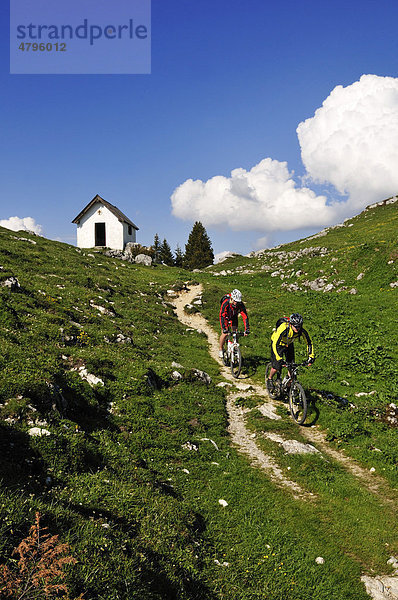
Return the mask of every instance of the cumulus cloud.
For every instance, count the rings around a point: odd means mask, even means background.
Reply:
[[[263,236],[257,239],[254,244],[254,247],[256,250],[263,249],[270,247],[271,242],[270,241],[270,236],[266,235],[267,236]]]
[[[287,230],[325,225],[331,221],[335,216],[333,207],[327,205],[326,196],[318,196],[307,187],[297,187],[292,174],[288,171],[287,163],[266,158],[248,171],[242,168],[234,169],[229,177],[217,176],[205,181],[188,179],[174,191],[171,197],[173,215],[186,220],[199,220],[207,227],[227,226],[236,231],[255,231],[264,232],[278,230]]]
[[[42,226],[36,223],[32,217],[27,217],[21,218],[16,216],[6,219],[0,220],[0,226],[14,231],[24,230],[25,231],[32,231],[38,235],[42,235],[43,230]]]
[[[297,132],[301,150],[302,160],[309,176],[315,183],[331,183],[340,194],[348,195],[348,199],[342,206],[347,210],[361,209],[371,202],[384,199],[398,193],[398,78],[363,75],[360,80],[346,87],[337,86],[311,118],[299,124]]]
[[[346,87],[336,86],[313,116],[297,125],[297,133],[306,173],[298,186],[285,162],[265,158],[250,170],[239,168],[233,170],[229,177],[215,176],[206,181],[189,179],[176,188],[171,197],[173,216],[190,221],[199,220],[207,227],[227,227],[236,231],[252,231],[266,234],[277,231],[287,231],[321,227],[335,223],[344,216],[351,216],[372,202],[379,201],[398,193],[398,78],[363,75],[360,80]],[[310,188],[311,184],[328,185],[328,195],[318,195]],[[267,236],[258,240],[257,246],[267,241]]]

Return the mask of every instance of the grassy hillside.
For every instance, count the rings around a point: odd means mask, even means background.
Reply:
[[[69,544],[78,563],[67,571],[71,597],[84,593],[85,600],[177,599],[236,599],[359,600],[367,597],[360,579],[361,572],[387,571],[386,561],[398,547],[389,512],[337,466],[316,457],[278,457],[282,466],[321,498],[310,505],[291,499],[235,451],[228,440],[224,390],[219,387],[218,365],[208,355],[206,337],[178,323],[164,292],[193,274],[171,268],[138,266],[27,234],[0,229],[0,283],[16,276],[20,288],[0,287],[0,449],[0,562],[13,566],[12,549],[26,536],[38,510],[50,532]],[[292,244],[249,258],[237,258],[195,275],[204,283],[204,313],[216,327],[220,296],[233,286],[243,289],[254,331],[244,348],[246,370],[260,381],[263,377],[272,325],[279,315],[301,310],[313,338],[319,359],[303,379],[314,403],[312,419],[328,431],[329,440],[384,475],[394,487],[397,481],[396,424],[388,420],[396,397],[397,353],[393,338],[397,289],[389,286],[397,280],[395,236],[398,205],[393,204],[373,209],[321,237]],[[293,426],[288,418],[268,424],[254,411],[249,419],[253,432],[281,428],[286,435]],[[331,292],[312,291],[306,283],[321,277],[337,284]],[[210,385],[196,378],[193,368],[206,371],[212,378]],[[374,391],[373,395],[356,397],[354,393]],[[326,560],[322,567],[314,561],[318,555]],[[32,435],[32,428],[40,428],[42,436]],[[357,521],[355,537],[348,526]],[[172,379],[176,368],[184,379]],[[226,275],[214,275],[224,269],[232,272]],[[342,505],[348,514],[341,521]],[[283,285],[298,284],[295,291]]]
[[[214,273],[223,272],[227,274],[211,278],[205,298],[206,315],[216,325],[217,317],[213,310],[214,304],[224,291],[238,286],[243,292],[251,319],[253,335],[247,342],[246,363],[248,370],[260,380],[264,375],[264,366],[269,358],[270,333],[278,317],[296,312],[303,313],[306,326],[313,339],[317,358],[316,363],[302,376],[313,404],[313,420],[327,430],[329,440],[346,449],[349,453],[387,477],[395,487],[398,482],[397,408],[398,353],[393,334],[396,324],[398,285],[398,268],[397,233],[398,221],[398,201],[369,208],[340,226],[326,230],[322,234],[267,251],[261,251],[249,258],[230,259],[210,269]],[[298,349],[298,358],[306,358],[304,342]]]

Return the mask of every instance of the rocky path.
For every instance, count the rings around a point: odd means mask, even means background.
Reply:
[[[296,483],[287,479],[273,458],[265,454],[258,446],[245,424],[245,415],[249,410],[238,406],[235,402],[237,398],[254,393],[265,398],[262,407],[262,412],[271,418],[279,418],[276,412],[275,407],[270,401],[264,388],[255,384],[248,379],[238,381],[232,375],[230,369],[224,366],[219,356],[218,336],[210,326],[204,317],[200,314],[187,315],[184,311],[184,306],[192,302],[202,291],[201,286],[192,286],[188,292],[183,293],[174,301],[178,318],[182,323],[205,333],[208,339],[210,355],[220,364],[220,370],[223,376],[227,381],[232,383],[231,390],[227,397],[227,409],[229,420],[229,431],[232,441],[242,453],[246,455],[252,464],[267,472],[272,481],[290,490],[295,497],[309,499],[315,495],[304,490]]]
[[[252,465],[263,470],[274,483],[290,491],[295,498],[310,501],[316,499],[315,495],[304,489],[295,482],[288,479],[274,459],[263,452],[257,445],[254,434],[249,431],[245,423],[246,415],[250,410],[236,405],[236,398],[253,394],[264,398],[264,403],[256,408],[266,417],[272,419],[280,419],[276,410],[277,404],[269,398],[265,388],[248,378],[237,380],[232,376],[230,369],[224,366],[218,355],[219,348],[218,343],[219,336],[200,313],[188,315],[183,309],[202,293],[202,285],[192,287],[173,300],[178,318],[185,325],[204,332],[208,339],[209,353],[220,365],[220,371],[226,382],[219,385],[232,386],[227,397],[227,409],[229,420],[228,430],[232,441],[239,451],[248,457]],[[308,445],[294,440],[287,440],[275,433],[267,433],[268,438],[282,445],[287,452],[320,452],[341,464],[384,504],[397,506],[397,495],[381,477],[371,473],[342,452],[330,447],[323,432],[314,426],[300,428],[300,434],[307,438]],[[367,592],[374,600],[398,600],[398,562],[395,576],[363,577]]]

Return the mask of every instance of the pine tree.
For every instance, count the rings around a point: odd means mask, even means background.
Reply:
[[[159,262],[160,264],[160,252],[161,246],[158,234],[156,233],[154,237],[154,242],[152,246],[153,252],[153,262],[158,264]]]
[[[180,268],[183,266],[184,260],[184,255],[179,245],[176,246],[175,254],[175,258],[174,262],[175,266]]]
[[[184,266],[190,270],[203,268],[211,264],[213,264],[214,258],[211,242],[204,227],[201,222],[196,221],[189,236],[188,241],[185,247],[185,253]]]
[[[169,245],[166,239],[164,239],[163,242],[160,247],[159,258],[160,256],[160,261],[166,265],[171,266],[175,265],[174,264],[174,258]]]

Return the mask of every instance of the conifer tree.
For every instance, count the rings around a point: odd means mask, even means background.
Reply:
[[[156,233],[154,237],[154,242],[152,246],[153,252],[153,262],[158,264],[160,261],[160,252],[161,246],[158,234]]]
[[[160,256],[160,261],[166,265],[171,266],[175,265],[174,264],[174,258],[169,245],[166,239],[164,239],[163,242],[160,247],[159,258]]]
[[[210,239],[204,227],[201,222],[197,221],[194,224],[185,247],[185,253],[184,266],[190,270],[203,268],[213,263],[214,259],[214,255]]]
[[[182,267],[184,262],[184,255],[179,245],[177,244],[175,252],[175,258],[174,263],[176,267]]]

